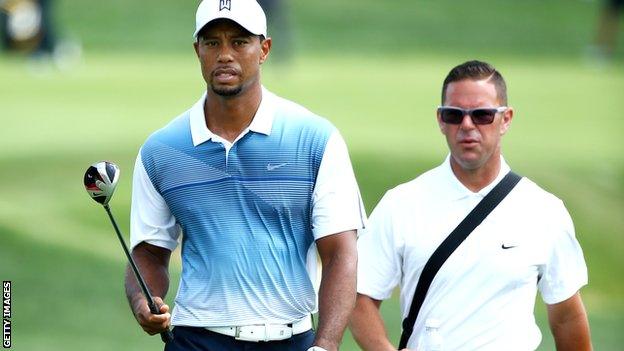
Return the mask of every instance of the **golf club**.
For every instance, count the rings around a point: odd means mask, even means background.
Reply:
[[[124,251],[129,261],[135,276],[147,301],[150,310],[152,314],[160,314],[159,310],[153,300],[153,298],[146,285],[127,247],[110,209],[108,204],[113,194],[119,179],[120,171],[118,166],[113,163],[105,161],[101,161],[93,164],[86,171],[84,177],[84,184],[87,192],[91,198],[102,205],[106,211],[115,230]],[[167,343],[173,339],[173,333],[168,329],[160,333],[163,342]]]

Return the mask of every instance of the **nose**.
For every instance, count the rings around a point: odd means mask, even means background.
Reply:
[[[220,48],[217,58],[218,62],[222,63],[227,62],[231,62],[233,59],[232,53],[233,51],[232,47],[228,44],[222,44]]]
[[[460,124],[460,128],[466,130],[474,129],[475,128],[475,124],[473,123],[472,119],[468,113],[465,113],[463,116],[462,122]]]

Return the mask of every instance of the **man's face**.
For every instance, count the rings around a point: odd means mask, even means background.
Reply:
[[[496,115],[492,124],[475,125],[468,115],[464,115],[461,124],[450,124],[442,122],[439,112],[437,118],[441,131],[445,135],[451,154],[451,161],[465,170],[475,170],[497,163],[500,155],[500,140],[509,128],[513,114],[513,110],[509,109]],[[466,79],[449,84],[446,91],[444,105],[457,107],[465,109],[472,109],[482,107],[498,107],[502,105],[497,97],[495,85],[487,80],[472,80]]]
[[[260,78],[260,66],[267,58],[271,45],[271,39],[268,38],[261,42],[259,37],[250,33],[234,22],[229,20],[217,20],[199,33],[198,40],[193,44],[201,66],[202,74],[209,88],[215,93],[222,96],[236,96],[254,84],[259,84]]]

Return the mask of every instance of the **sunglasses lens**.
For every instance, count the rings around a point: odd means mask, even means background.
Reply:
[[[472,111],[471,117],[474,124],[488,124],[492,123],[495,117],[497,110],[495,109],[476,109]]]
[[[441,119],[444,123],[453,124],[459,124],[462,122],[464,114],[462,110],[453,108],[441,108],[440,111],[440,115]]]

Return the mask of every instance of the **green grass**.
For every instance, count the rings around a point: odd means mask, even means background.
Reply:
[[[491,60],[508,80],[510,103],[516,110],[513,125],[503,144],[504,155],[513,168],[562,198],[572,214],[589,269],[590,283],[583,291],[596,350],[620,350],[624,340],[624,255],[624,145],[621,141],[624,81],[624,35],[620,35],[614,66],[606,67],[587,65],[580,56],[593,35],[598,1],[507,1],[399,0],[391,2],[338,0],[329,2],[291,2],[295,56],[291,65],[266,64],[263,79],[266,87],[327,117],[338,126],[348,143],[368,213],[387,189],[412,178],[441,162],[447,151],[434,116],[442,80],[451,67],[472,57]],[[84,62],[70,71],[34,68],[16,55],[0,59],[0,278],[13,281],[14,350],[137,350],[161,348],[159,338],[145,336],[135,323],[124,298],[122,282],[124,258],[103,210],[89,199],[82,186],[83,172],[90,163],[103,159],[113,160],[122,168],[122,176],[112,207],[124,233],[128,234],[131,174],[136,154],[145,137],[196,102],[204,86],[190,45],[195,1],[136,0],[131,2],[119,0],[99,1],[58,0],[59,31],[81,39],[85,49]],[[395,297],[381,306],[392,340],[397,340],[400,332],[398,301]],[[535,313],[545,338],[540,350],[554,349],[539,296]],[[179,271],[179,260],[173,260],[171,301]],[[346,335],[342,350],[358,350],[350,336]]]
[[[115,160],[122,168],[122,178],[112,207],[126,234],[130,195],[130,176],[136,152],[145,137],[193,103],[203,88],[192,56],[164,55],[146,65],[142,54],[100,55],[87,55],[86,63],[71,73],[50,72],[42,76],[29,75],[27,66],[14,60],[3,60],[0,66],[1,96],[4,130],[0,143],[0,239],[0,276],[14,281],[15,350],[141,349],[159,344],[158,339],[143,336],[133,320],[123,296],[122,278],[124,258],[103,210],[86,196],[80,180],[87,165],[99,159]],[[624,123],[613,113],[623,108],[619,92],[624,91],[624,79],[619,68],[597,73],[580,65],[550,61],[503,60],[498,64],[509,79],[511,103],[518,110],[510,134],[505,138],[504,151],[513,167],[563,198],[575,219],[578,237],[584,248],[590,272],[590,285],[583,290],[597,349],[614,351],[624,340],[619,332],[624,325],[624,283],[624,261],[622,257],[624,197],[622,143],[617,140]],[[441,79],[453,62],[441,56],[364,59],[328,55],[299,60],[286,70],[268,65],[264,77],[266,86],[278,93],[299,102],[332,120],[341,130],[349,144],[358,180],[369,212],[387,188],[408,180],[441,162],[447,150],[433,118]],[[396,340],[400,331],[397,301],[392,299],[383,305],[392,338]],[[545,336],[544,351],[552,347],[542,308],[537,311]],[[347,335],[343,349],[358,349]],[[179,264],[171,269],[176,277]]]

